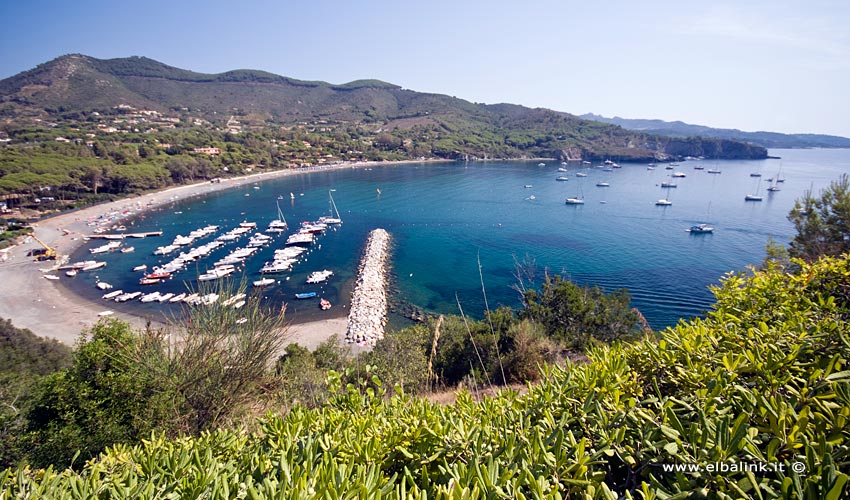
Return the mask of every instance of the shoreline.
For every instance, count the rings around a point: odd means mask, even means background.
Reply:
[[[5,249],[6,260],[0,262],[0,280],[4,290],[0,304],[0,318],[11,320],[15,327],[28,329],[40,337],[54,338],[67,345],[75,345],[83,330],[91,328],[100,318],[99,314],[109,309],[107,305],[94,302],[77,294],[62,284],[42,277],[47,271],[56,267],[61,260],[36,262],[25,254],[40,245],[34,240],[27,242],[25,236],[24,242]],[[362,162],[266,172],[224,179],[219,183],[203,182],[172,187],[163,190],[91,206],[41,219],[32,225],[34,235],[48,245],[55,248],[61,259],[69,256],[87,241],[83,239],[94,232],[88,221],[114,214],[103,226],[107,227],[179,199],[200,196],[257,182],[299,174],[379,166],[392,166],[425,163],[453,163],[452,159],[413,160]],[[348,319],[343,316],[289,325],[290,341],[312,349],[335,334],[344,339]],[[164,323],[154,322],[142,315],[115,311],[108,316],[130,323],[134,328],[143,328],[150,322],[151,326],[164,326]]]

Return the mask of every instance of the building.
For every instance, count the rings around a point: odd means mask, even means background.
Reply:
[[[204,148],[195,148],[194,147],[193,152],[202,154],[211,155],[220,155],[221,153],[220,149],[216,147],[206,147]]]

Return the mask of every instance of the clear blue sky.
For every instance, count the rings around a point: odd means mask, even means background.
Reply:
[[[447,94],[477,102],[508,102],[580,114],[588,112],[632,118],[654,118],[753,131],[828,133],[850,137],[850,2],[843,0],[590,1],[580,0],[327,1],[323,0],[163,1],[78,0],[73,2],[0,0],[0,17],[4,20],[0,38],[0,78],[8,77],[66,53],[81,53],[102,59],[142,55],[182,68],[210,74],[238,68],[259,69],[300,79],[338,83],[373,77],[415,90]]]

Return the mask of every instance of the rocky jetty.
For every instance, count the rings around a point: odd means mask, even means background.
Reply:
[[[387,315],[387,271],[390,237],[388,232],[383,229],[375,229],[369,235],[359,269],[359,273],[352,298],[345,339],[349,342],[365,345],[374,346],[377,341],[383,338]]]

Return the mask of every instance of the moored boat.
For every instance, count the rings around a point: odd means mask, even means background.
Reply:
[[[89,264],[88,264],[81,268],[82,271],[90,271],[102,268],[106,266],[108,264],[105,262],[94,262]]]
[[[697,224],[690,227],[688,231],[693,234],[705,234],[713,232],[714,228],[704,223],[700,223],[702,224]]]
[[[322,282],[326,281],[329,277],[333,275],[333,271],[325,269],[325,270],[313,272],[307,277],[306,282],[310,284],[322,283]]]
[[[327,299],[323,298],[320,301],[320,308],[323,310],[327,310],[331,308],[332,304]]]
[[[296,293],[295,296],[296,299],[307,299],[312,298],[317,296],[317,292],[307,292],[303,293]]]
[[[276,280],[272,278],[262,278],[262,279],[254,281],[252,283],[254,287],[263,287],[268,286],[275,283]]]

